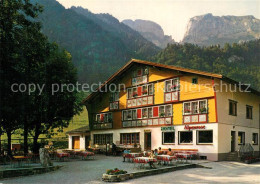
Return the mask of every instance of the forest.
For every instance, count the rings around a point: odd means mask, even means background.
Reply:
[[[161,51],[157,54],[149,59],[152,61],[164,64],[171,65],[179,66],[189,68],[221,74],[232,79],[240,82],[246,84],[251,84],[251,87],[257,90],[260,90],[260,39],[241,43],[226,44],[222,47],[215,45],[206,47],[202,47],[192,44],[188,43],[180,44],[169,44],[165,49]]]

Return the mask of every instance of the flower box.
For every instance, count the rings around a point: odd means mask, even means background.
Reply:
[[[127,171],[117,169],[116,167],[113,171],[112,169],[107,170],[107,171],[104,175],[103,173],[102,179],[103,181],[112,182],[119,182],[127,180],[134,177],[133,176],[132,174],[127,174]]]

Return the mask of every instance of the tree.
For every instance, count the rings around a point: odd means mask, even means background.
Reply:
[[[58,91],[53,95],[52,87],[54,83],[60,84],[68,84],[75,85],[77,78],[77,74],[75,69],[71,62],[71,57],[69,53],[65,51],[61,51],[56,44],[49,43],[47,38],[41,32],[41,25],[35,19],[42,10],[41,6],[31,4],[29,0],[2,0],[0,8],[0,15],[1,25],[0,29],[1,37],[0,47],[1,51],[1,65],[0,72],[1,78],[0,82],[1,88],[1,98],[0,102],[1,109],[0,113],[1,127],[7,133],[8,139],[8,154],[11,155],[11,136],[14,131],[19,128],[24,128],[24,154],[28,154],[28,135],[31,131],[34,135],[34,151],[37,152],[37,140],[40,134],[45,132],[52,128],[66,126],[74,114],[81,110],[81,107],[77,100],[77,91]],[[39,90],[29,93],[30,88],[23,92],[15,92],[11,90],[14,83],[27,85],[34,84],[45,88],[41,94]]]
[[[42,65],[36,73],[37,73],[38,84],[44,84],[45,86],[44,90],[40,95],[36,94],[39,92],[34,93],[33,108],[37,110],[35,110],[33,116],[31,114],[31,130],[34,138],[33,147],[33,152],[36,153],[39,151],[37,141],[41,134],[47,134],[50,129],[67,127],[70,121],[74,115],[78,113],[82,110],[81,99],[77,90],[73,90],[71,86],[76,86],[77,78],[77,74],[76,70],[71,61],[71,56],[68,52],[64,50],[60,50],[56,44],[49,44],[48,48],[49,50],[49,55],[45,59],[46,62]],[[60,90],[56,90],[59,85]],[[55,86],[55,94],[54,91],[53,86]],[[60,87],[63,84],[64,88]]]
[[[1,108],[0,115],[1,125],[4,130],[8,136],[8,153],[11,154],[11,135],[14,130],[21,126],[20,116],[19,112],[21,112],[22,107],[20,103],[22,103],[21,94],[13,93],[11,89],[12,84],[19,83],[21,78],[21,74],[17,65],[17,64],[22,58],[20,54],[20,44],[22,43],[17,40],[23,37],[22,33],[23,33],[24,28],[32,25],[36,23],[29,20],[29,18],[35,18],[38,12],[42,9],[37,5],[33,5],[27,0],[1,0],[0,9],[0,53],[1,57],[0,68],[0,80],[1,91],[0,104]]]

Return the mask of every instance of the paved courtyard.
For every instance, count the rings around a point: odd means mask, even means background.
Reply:
[[[203,165],[208,167],[212,167],[212,169],[199,168],[182,170],[163,174],[145,177],[126,181],[125,183],[139,183],[143,184],[148,183],[184,183],[182,184],[191,183],[256,183],[260,183],[260,163],[252,164],[248,165],[240,163],[232,162],[199,162]],[[85,161],[78,160],[66,162],[59,162],[58,164],[65,166],[57,171],[44,174],[29,176],[0,180],[0,183],[21,183],[26,184],[49,183],[53,184],[54,183],[65,184],[69,183],[72,184],[77,183],[81,184],[86,183],[91,183],[95,184],[102,183],[101,178],[102,174],[108,169],[112,169],[116,167],[120,169],[128,170],[126,171],[130,172],[135,170],[133,163],[123,163],[121,157],[109,157],[98,155],[95,160],[91,160]]]

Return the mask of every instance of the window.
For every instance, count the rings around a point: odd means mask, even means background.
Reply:
[[[137,118],[137,111],[136,110],[132,110],[133,120],[136,120]]]
[[[159,115],[160,117],[164,117],[165,115],[165,107],[163,106],[159,106]]]
[[[145,86],[142,86],[142,95],[144,96],[148,95],[148,89],[147,91],[148,86],[147,85],[143,85]]]
[[[132,119],[132,110],[128,110],[127,113],[127,119],[130,120]]]
[[[172,116],[172,105],[166,105],[165,110],[166,117]]]
[[[253,107],[248,105],[246,107],[246,118],[248,119],[252,119],[252,113]]]
[[[183,113],[184,115],[195,114],[200,114],[207,113],[207,100],[197,100],[199,101],[185,102],[184,103]]]
[[[148,118],[148,114],[147,110],[148,112],[147,108],[143,108],[142,111],[142,118],[145,119],[143,118]]]
[[[153,84],[145,84],[147,85],[137,86],[139,87],[128,88],[127,91],[127,98],[130,99],[139,97],[144,96],[153,95],[154,91],[153,90]]]
[[[198,102],[192,102],[192,114],[198,114]]]
[[[209,144],[213,143],[213,131],[211,130],[208,130],[204,131],[197,131],[197,143],[200,144]]]
[[[148,108],[148,117],[151,118],[153,117],[153,113],[152,108]]]
[[[139,133],[121,133],[120,136],[120,144],[139,144]]]
[[[122,120],[124,121],[140,119],[154,118],[163,117],[171,117],[172,115],[172,104],[168,104],[170,105],[165,105],[150,107],[135,109],[127,110],[123,110],[122,113]],[[96,118],[101,118],[99,117],[98,117]],[[109,115],[108,118],[109,120]]]
[[[102,145],[107,144],[112,144],[113,142],[113,134],[94,134],[94,144]]]
[[[231,115],[236,116],[237,114],[237,102],[230,100],[229,101],[229,115]]]
[[[128,89],[127,90],[127,98],[129,99],[133,98],[133,90],[134,89],[130,88]]]
[[[182,144],[185,143],[183,144],[187,143],[185,144],[189,143],[193,143],[193,132],[191,131],[187,132],[189,131],[182,131],[184,132],[179,132],[179,144]]]
[[[238,144],[240,145],[244,145],[245,143],[245,132],[238,132]]]
[[[173,78],[175,79],[166,80],[165,83],[165,92],[170,92],[175,91],[179,89],[179,79],[177,78]]]
[[[175,132],[163,132],[162,134],[163,140],[162,138],[163,142],[162,144],[171,144],[175,143]]]
[[[110,95],[110,102],[120,101],[119,100],[119,92],[112,92]]]
[[[96,115],[95,121],[98,123],[112,123],[112,113],[104,113],[100,114],[96,114],[95,117]]]
[[[148,93],[149,95],[153,95],[153,84],[149,84],[148,87]]]
[[[258,133],[253,133],[252,136],[252,144],[254,145],[258,145]]]
[[[198,78],[192,78],[192,84],[198,84]]]

